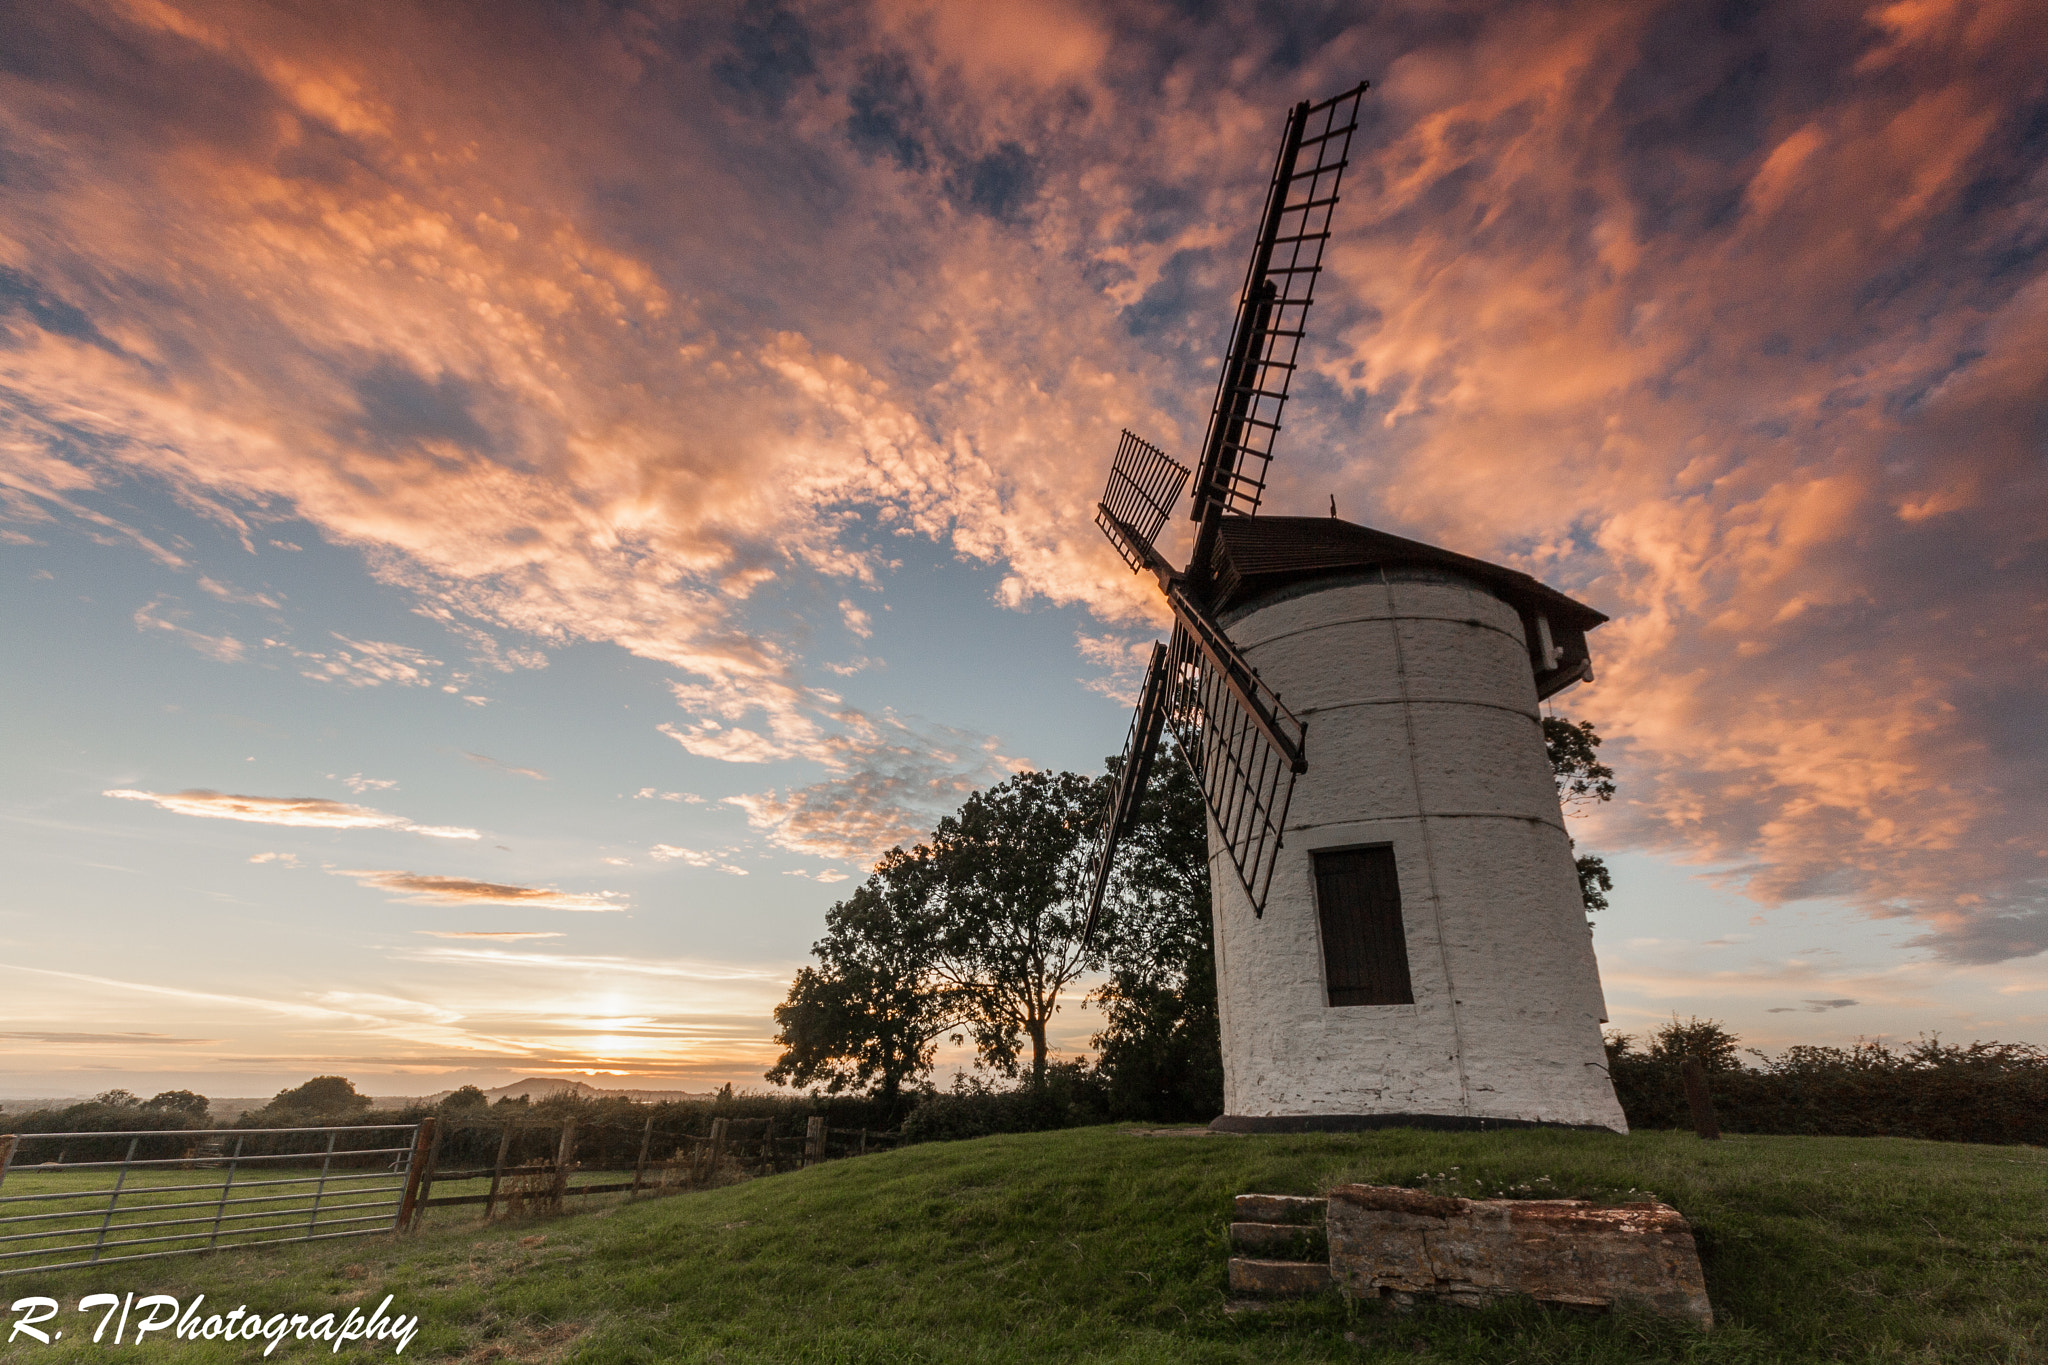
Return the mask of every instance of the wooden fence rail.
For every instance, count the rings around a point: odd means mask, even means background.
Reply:
[[[642,1129],[630,1180],[621,1169],[616,1179],[577,1184],[571,1179],[582,1167],[577,1160],[577,1123],[573,1120],[423,1120],[418,1142],[416,1193],[411,1190],[400,1226],[416,1230],[427,1208],[483,1205],[485,1219],[495,1216],[502,1206],[560,1212],[569,1198],[606,1194],[665,1194],[710,1187],[734,1179],[799,1169],[896,1145],[902,1140],[900,1131],[832,1130],[822,1116],[811,1116],[801,1137],[778,1135],[774,1119],[735,1122],[726,1118],[713,1119],[709,1135],[658,1132],[650,1115]],[[486,1167],[441,1169],[441,1156],[446,1134],[452,1128],[501,1129],[494,1162]],[[516,1131],[555,1130],[552,1159],[509,1162]],[[485,1193],[434,1195],[434,1185],[485,1179],[491,1181]],[[676,1153],[667,1159],[654,1157],[657,1138]]]

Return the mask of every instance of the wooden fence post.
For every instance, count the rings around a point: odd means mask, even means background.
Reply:
[[[856,1155],[865,1155],[867,1148],[867,1129],[863,1126],[859,1131],[859,1140]]]
[[[432,1116],[420,1120],[408,1165],[407,1181],[394,1227],[395,1231],[411,1231],[416,1224],[419,1211],[420,1188],[434,1144],[436,1121]]]
[[[776,1159],[775,1142],[775,1121],[770,1117],[765,1123],[761,1144],[761,1150],[763,1166],[762,1174],[774,1174]]]
[[[713,1120],[710,1138],[710,1163],[705,1182],[708,1186],[715,1183],[723,1160],[729,1127],[729,1120],[722,1117]]]
[[[1685,1057],[1681,1064],[1681,1072],[1692,1120],[1698,1137],[1704,1140],[1717,1141],[1721,1136],[1706,1077],[1705,1069],[1697,1058]]]
[[[640,1145],[631,1194],[635,1197],[640,1192],[644,1170],[646,1165],[653,1130],[654,1118],[650,1115],[645,1122],[642,1141]]]
[[[0,1184],[4,1184],[5,1177],[18,1143],[18,1136],[12,1134],[0,1135]]]
[[[512,1124],[508,1122],[502,1131],[494,1163],[489,1191],[486,1203],[484,1216],[487,1221],[493,1216],[500,1189],[506,1158],[513,1129]]]
[[[434,1128],[420,1187],[419,1200],[414,1213],[414,1226],[421,1224],[438,1170],[438,1164],[447,1128],[434,1119]]]
[[[804,1167],[823,1162],[826,1158],[827,1126],[824,1116],[811,1116],[808,1120],[805,1140]]]
[[[576,1125],[573,1119],[564,1123],[558,1148],[551,1202],[557,1212],[563,1208],[575,1146]]]

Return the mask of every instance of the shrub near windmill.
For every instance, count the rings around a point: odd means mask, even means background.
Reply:
[[[1171,643],[1155,646],[1121,768],[1102,818],[1089,913],[1091,930],[1109,883],[1118,839],[1130,830],[1163,729],[1170,723],[1207,804],[1225,1086],[1223,1128],[1244,1131],[1370,1127],[1393,1122],[1472,1127],[1535,1122],[1627,1129],[1606,1072],[1599,1028],[1606,1015],[1574,858],[1546,754],[1539,702],[1593,674],[1585,634],[1607,618],[1522,573],[1335,518],[1257,516],[1362,97],[1365,85],[1290,113],[1192,488],[1193,549],[1185,569],[1173,568],[1154,546],[1190,471],[1133,434],[1124,433],[1096,519],[1128,564],[1156,577],[1175,618]]]

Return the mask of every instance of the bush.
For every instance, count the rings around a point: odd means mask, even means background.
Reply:
[[[961,1140],[1003,1133],[1044,1131],[1104,1122],[1109,1118],[1107,1086],[1101,1077],[1082,1061],[1049,1064],[1043,1084],[1000,1091],[982,1076],[957,1076],[952,1091],[926,1094],[904,1121],[903,1131],[905,1142]]]
[[[168,1092],[144,1102],[124,1090],[114,1090],[62,1108],[46,1108],[0,1118],[0,1129],[23,1137],[12,1162],[20,1167],[54,1161],[72,1162],[121,1160],[127,1155],[131,1140],[119,1137],[28,1140],[32,1135],[62,1133],[122,1133],[200,1129],[208,1126],[205,1099],[187,1092]],[[139,1159],[163,1159],[185,1157],[199,1140],[168,1136],[136,1140],[134,1154]],[[194,1113],[188,1096],[199,1103]]]
[[[1848,1048],[1797,1046],[1774,1058],[1750,1049],[1757,1066],[1741,1065],[1734,1037],[1712,1021],[1681,1024],[1674,1019],[1639,1052],[1628,1034],[1607,1039],[1610,1073],[1631,1128],[1691,1128],[1679,1066],[1685,1056],[1697,1056],[1707,1066],[1709,1087],[1722,1130],[1733,1133],[1848,1136],[1887,1136],[1979,1143],[2048,1145],[2048,1051],[2032,1045],[1982,1042],[1957,1047],[1930,1037],[1899,1050],[1879,1041],[1861,1041]]]

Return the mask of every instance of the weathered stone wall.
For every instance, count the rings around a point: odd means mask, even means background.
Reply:
[[[1602,1308],[1633,1301],[1658,1312],[1711,1328],[1712,1313],[1691,1228],[1675,1209],[1654,1201],[1603,1208],[1578,1200],[1466,1200],[1395,1187],[1341,1184],[1330,1191],[1327,1218],[1331,1276],[1352,1297],[1405,1299],[1421,1294],[1472,1307],[1517,1294],[1549,1302]]]
[[[1306,721],[1310,771],[1298,779],[1264,919],[1255,918],[1232,868],[1210,831],[1227,1113],[1234,1116],[1424,1114],[1627,1127],[1605,1073],[1599,1026],[1606,1013],[1568,839],[1542,741],[1533,675],[1516,612],[1484,589],[1445,573],[1393,571],[1390,582],[1355,580],[1285,597],[1226,621],[1228,632],[1292,710]],[[1400,882],[1414,1004],[1395,1006],[1328,1006],[1310,852],[1389,842]]]

